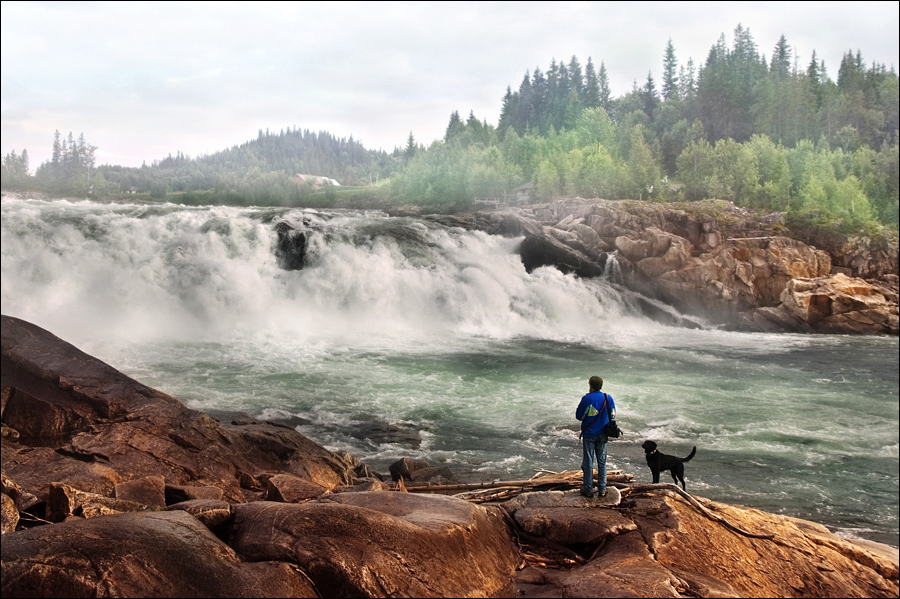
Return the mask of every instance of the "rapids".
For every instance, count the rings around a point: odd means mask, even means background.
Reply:
[[[613,276],[584,280],[544,267],[527,274],[515,250],[520,240],[451,228],[413,218],[390,218],[380,213],[22,199],[2,197],[2,312],[37,324],[140,381],[214,415],[237,411],[294,424],[302,433],[331,449],[351,452],[380,472],[404,455],[450,466],[465,481],[529,477],[537,469],[579,469],[580,453],[574,410],[591,374],[601,374],[616,402],[624,438],[611,443],[609,464],[650,482],[640,443],[652,437],[664,452],[685,456],[695,444],[698,454],[685,468],[689,493],[818,521],[843,534],[898,544],[898,338],[756,334],[673,327],[646,319],[638,307],[644,299],[621,287]],[[282,270],[275,255],[275,224],[282,220],[305,228],[309,241],[303,270]]]

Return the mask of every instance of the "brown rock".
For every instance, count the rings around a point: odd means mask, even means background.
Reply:
[[[2,461],[4,470],[19,483],[24,491],[33,495],[40,501],[48,500],[49,482],[63,482],[82,491],[104,496],[110,496],[114,494],[115,485],[125,481],[123,477],[110,467],[98,462],[88,462],[46,447],[23,447],[16,445],[4,445]]]
[[[316,597],[315,590],[301,574],[287,564],[247,564],[197,520],[184,511],[116,515],[35,528],[4,536],[2,546],[2,596],[7,597],[43,596],[52,597],[108,596],[118,597]]]
[[[227,502],[219,500],[205,499],[194,499],[171,505],[166,507],[166,511],[182,510],[187,512],[196,518],[208,528],[213,529],[217,528],[226,524],[232,520],[234,515],[234,511],[231,505]]]
[[[148,507],[165,507],[166,504],[165,493],[166,484],[162,476],[151,476],[131,480],[115,485],[115,498],[122,499],[142,504]]]
[[[794,279],[788,283],[781,297],[785,309],[817,331],[835,333],[898,334],[898,316],[896,304],[891,304],[880,289],[863,280],[839,274],[823,277]]]
[[[16,506],[19,511],[26,511],[32,508],[40,502],[38,498],[32,494],[25,491],[15,482],[7,476],[5,472],[0,471],[0,491],[10,497],[15,502]]]
[[[619,537],[595,559],[584,565],[568,571],[554,571],[546,573],[547,584],[558,589],[559,596],[568,597],[675,597],[690,596],[689,590],[671,570],[660,564],[648,548],[639,532],[630,532]],[[721,594],[715,593],[711,595],[699,594],[699,596],[741,596],[728,592],[728,587],[717,583]]]
[[[92,518],[105,515],[140,511],[146,509],[146,505],[132,501],[108,497],[81,491],[68,485],[57,483],[50,483],[46,514],[48,519],[52,522],[61,522],[72,516],[87,518]]]
[[[291,429],[271,424],[223,425],[206,415],[190,410],[173,398],[137,382],[34,325],[8,316],[2,316],[2,387],[10,389],[3,420],[43,447],[23,446],[3,438],[3,470],[29,492],[44,499],[48,482],[59,482],[102,495],[111,495],[115,485],[125,481],[118,473],[161,476],[172,485],[219,487],[230,501],[245,501],[241,475],[267,471],[290,473],[330,489],[349,482],[357,465],[351,456],[332,453]]]
[[[594,513],[617,512],[621,520],[608,529],[613,535],[598,535],[593,543],[580,544],[587,536],[552,532],[556,541],[582,552],[582,563],[568,570],[535,565],[524,569],[515,577],[518,596],[617,597],[667,597],[689,596],[714,597],[767,596],[791,597],[866,596],[890,597],[898,595],[897,551],[881,552],[834,536],[823,525],[695,498],[711,517],[661,484],[658,491],[633,492],[620,507],[611,509],[584,508],[582,518],[590,527],[607,518]],[[559,523],[574,522],[578,514],[566,514],[571,508],[520,507],[514,511],[517,521],[538,530],[556,514]],[[712,517],[723,519],[746,534],[737,533]],[[552,505],[556,498],[548,497],[542,504]],[[753,535],[771,534],[774,538],[757,538]]]
[[[607,247],[611,245],[619,252],[616,259],[624,276],[619,282],[641,293],[669,304],[685,314],[699,316],[718,324],[771,331],[879,334],[897,334],[898,259],[897,242],[886,238],[846,238],[838,236],[801,240],[790,238],[781,213],[755,217],[752,212],[721,201],[691,202],[689,212],[666,204],[569,198],[522,210],[543,226],[542,232],[528,231],[519,251],[527,271],[546,265],[587,278],[604,274]],[[809,325],[806,318],[795,319],[780,307],[782,294],[791,280],[829,276],[831,272],[870,277],[869,283],[879,287],[890,308],[840,309],[821,324]],[[651,309],[646,316],[657,318]],[[813,320],[818,308],[814,305]]]
[[[897,579],[887,579],[870,567],[843,553],[826,547],[817,539],[823,535],[810,533],[796,524],[797,520],[745,508],[738,508],[712,502],[704,503],[717,514],[752,532],[767,532],[775,534],[775,540],[757,539],[722,531],[718,526],[706,543],[696,543],[696,535],[709,535],[712,521],[680,500],[667,496],[662,504],[652,498],[636,500],[634,519],[657,562],[673,571],[691,587],[707,584],[709,580],[717,580],[733,589],[736,595],[814,597],[837,596],[886,596],[897,593]],[[828,534],[835,546],[850,547],[854,546]],[[753,564],[753,575],[748,575],[746,564]]]
[[[533,235],[542,233],[542,228],[540,224],[536,222],[531,218],[518,212],[508,211],[497,213],[493,213],[489,215],[489,225],[485,228],[489,233],[500,235],[507,237],[515,237],[525,235]]]
[[[367,477],[365,478],[356,478],[351,482],[354,484],[343,487],[338,491],[347,492],[378,491],[387,491],[391,489],[390,485],[374,477]]]
[[[411,476],[411,483],[417,483],[448,484],[454,484],[459,482],[457,478],[450,468],[446,466],[421,468],[414,471]]]
[[[323,596],[363,596],[470,597],[511,596],[511,582],[518,558],[504,520],[485,509],[456,498],[405,493],[364,492],[339,494],[303,504],[285,504],[262,502],[236,505],[232,547],[247,559],[284,561],[298,565],[307,572]]]
[[[6,534],[15,531],[19,521],[19,512],[14,501],[5,492],[0,495],[0,520],[0,534]]]
[[[625,236],[620,236],[615,238],[615,248],[627,259],[632,262],[637,262],[647,258],[653,256],[653,246],[652,242],[639,239],[635,240]]]
[[[278,474],[269,478],[267,482],[267,487],[266,500],[270,501],[290,503],[297,503],[318,497],[325,493],[326,489],[319,485],[289,474]]]
[[[389,466],[389,470],[392,480],[398,481],[402,478],[405,480],[411,480],[413,474],[417,470],[431,467],[430,463],[424,460],[414,460],[410,458],[403,458],[393,463]]]
[[[563,545],[596,545],[611,537],[637,528],[634,523],[613,510],[601,509],[589,509],[582,507],[561,507],[557,508],[527,508],[516,511],[514,517],[518,524],[531,535],[538,536]]]
[[[166,505],[170,505],[186,501],[198,499],[207,500],[222,500],[224,495],[221,489],[216,487],[208,486],[172,485],[166,485],[165,490],[165,499]]]

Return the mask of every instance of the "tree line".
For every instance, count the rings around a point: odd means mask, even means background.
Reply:
[[[276,132],[260,131],[257,138],[209,156],[191,158],[179,153],[139,169],[93,164],[93,148],[81,137],[55,138],[53,158],[28,177],[27,153],[6,155],[3,162],[3,185],[103,195],[139,190],[155,197],[202,203],[303,205],[312,190],[293,181],[293,174],[306,173],[335,178],[344,185],[368,185],[390,178],[389,195],[398,201],[420,204],[467,204],[480,197],[507,197],[523,185],[537,202],[568,194],[611,199],[689,200],[719,198],[762,210],[784,211],[824,224],[855,228],[881,223],[898,227],[898,77],[895,71],[875,62],[867,66],[860,51],[844,53],[834,81],[814,51],[805,66],[782,35],[766,59],[747,28],[736,26],[730,46],[722,34],[701,63],[679,64],[672,39],[665,45],[658,85],[651,72],[622,97],[612,98],[606,65],[572,58],[526,72],[516,91],[507,86],[496,127],[470,112],[466,120],[453,110],[443,138],[425,146],[417,144],[411,131],[405,147],[389,153],[368,150],[354,140],[292,128]]]
[[[27,150],[23,150],[25,161],[14,150],[3,160],[3,188],[25,188],[48,193],[98,197],[130,195],[134,193],[158,199],[168,198],[191,203],[221,203],[247,205],[299,205],[313,191],[311,186],[297,183],[293,177],[299,173],[324,176],[348,185],[370,185],[388,177],[397,169],[399,158],[386,152],[369,150],[353,139],[338,138],[326,132],[314,132],[293,127],[277,131],[259,130],[257,138],[210,155],[192,158],[180,152],[139,168],[110,165],[95,166],[94,153],[96,149],[85,141],[83,133],[76,142],[71,135],[63,140],[56,132],[52,159],[38,167],[33,177],[28,175]]]
[[[405,201],[465,201],[474,197],[509,196],[508,191],[529,182],[536,200],[565,195],[619,199],[688,200],[719,198],[757,209],[784,211],[824,224],[855,228],[880,223],[898,226],[898,82],[897,72],[877,63],[866,66],[860,52],[845,52],[834,82],[815,53],[803,69],[783,35],[768,60],[760,53],[749,31],[738,24],[731,47],[721,35],[703,63],[678,65],[672,40],[665,45],[659,89],[652,74],[622,97],[611,99],[605,63],[596,70],[590,57],[583,68],[577,57],[526,73],[517,91],[506,89],[497,128],[471,115],[464,121],[454,111],[443,139],[418,154],[391,180],[395,194]]]

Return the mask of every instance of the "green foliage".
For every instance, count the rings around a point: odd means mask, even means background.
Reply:
[[[180,153],[139,169],[94,164],[94,149],[83,137],[54,135],[53,158],[29,176],[26,151],[8,154],[3,161],[3,188],[34,188],[55,193],[145,197],[200,204],[212,203],[321,206],[394,201],[440,206],[467,204],[478,198],[510,197],[515,187],[531,181],[537,198],[545,201],[564,194],[613,199],[668,199],[674,194],[693,202],[715,197],[745,207],[786,212],[793,222],[812,227],[870,230],[878,222],[898,227],[898,140],[900,89],[896,72],[877,64],[866,65],[860,52],[845,54],[834,82],[814,51],[804,70],[796,64],[792,47],[782,35],[766,62],[749,30],[738,24],[730,45],[722,34],[702,62],[678,65],[672,39],[665,46],[658,94],[652,72],[620,98],[611,98],[606,64],[588,59],[584,67],[576,56],[526,73],[516,89],[507,86],[496,128],[471,113],[465,121],[453,110],[442,140],[427,147],[417,143],[411,131],[405,145],[390,153],[366,150],[359,142],[298,130],[260,131],[256,139],[211,155],[192,159]],[[299,173],[335,178],[343,185],[320,188],[293,179]],[[391,184],[374,187],[388,178]]]
[[[586,109],[577,117],[575,129],[580,146],[603,146],[607,148],[612,148],[616,147],[617,129],[605,109],[598,107]]]
[[[750,206],[756,205],[760,190],[760,180],[757,155],[749,144],[741,144],[729,139],[718,141],[713,147],[704,140],[692,142],[678,158],[678,176],[685,186],[685,196],[690,199],[714,198],[729,200],[737,205]]]
[[[402,202],[426,205],[471,203],[476,197],[496,197],[519,184],[522,180],[521,169],[506,161],[500,148],[476,143],[465,145],[457,140],[452,140],[448,143],[436,141],[425,151],[416,153],[403,170],[391,179],[392,195]]]
[[[768,137],[761,135],[754,135],[745,145],[748,152],[752,155],[757,171],[757,177],[755,193],[755,206],[784,211],[788,209],[790,201],[791,185],[790,173],[785,150],[782,146],[774,144]]]
[[[23,149],[22,153],[18,154],[14,149],[3,157],[0,179],[3,189],[12,188],[20,188],[28,185],[29,181],[29,161],[27,149]]]
[[[659,163],[654,157],[650,147],[646,142],[644,133],[645,129],[643,125],[638,124],[633,127],[631,131],[627,165],[630,183],[627,191],[632,198],[643,200],[655,196],[659,193],[661,177]]]
[[[138,168],[94,164],[94,147],[87,143],[82,134],[76,141],[71,133],[64,140],[56,131],[51,161],[42,164],[29,184],[38,190],[57,195],[138,197],[143,194],[158,200],[167,199],[189,203],[248,205],[261,204],[292,206],[301,205],[313,190],[293,182],[293,176],[298,173],[329,177],[348,184],[374,184],[392,174],[399,167],[393,157],[382,151],[369,151],[352,139],[338,139],[326,133],[314,133],[294,129],[273,133],[260,131],[256,139],[209,156],[192,159],[179,152],[151,165]],[[4,189],[8,179],[4,173]]]

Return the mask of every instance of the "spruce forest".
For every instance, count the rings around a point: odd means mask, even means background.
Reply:
[[[761,212],[785,212],[793,221],[850,232],[898,227],[898,136],[900,104],[897,72],[879,63],[867,64],[860,50],[845,52],[833,80],[814,50],[807,64],[800,64],[783,35],[767,57],[747,30],[738,24],[729,43],[723,33],[702,62],[680,62],[672,41],[667,42],[657,77],[650,72],[635,79],[631,91],[618,98],[611,97],[606,63],[572,57],[526,71],[520,83],[506,88],[496,126],[470,112],[464,120],[456,110],[450,116],[443,139],[421,146],[411,132],[405,145],[390,152],[368,150],[355,140],[295,128],[259,132],[257,138],[210,155],[191,158],[180,153],[138,168],[95,164],[95,149],[84,137],[55,133],[52,158],[30,173],[27,149],[3,157],[2,189],[32,190],[59,196],[147,198],[194,204],[328,206],[343,201],[395,202],[450,209],[482,200],[507,200],[527,194],[531,201],[541,202],[564,196],[663,201],[727,200]],[[296,181],[298,172],[336,179],[341,187]]]

